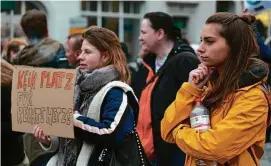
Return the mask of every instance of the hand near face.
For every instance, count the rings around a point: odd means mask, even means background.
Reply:
[[[191,71],[189,75],[189,83],[194,86],[200,88],[201,88],[206,85],[214,69],[213,68],[209,68],[206,66],[202,64],[200,64],[198,68],[194,70]]]
[[[33,132],[34,134],[35,139],[39,142],[44,144],[49,145],[51,144],[51,141],[50,136],[45,135],[42,129],[36,125],[34,128]]]

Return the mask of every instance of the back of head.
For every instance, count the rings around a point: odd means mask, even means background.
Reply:
[[[1,86],[11,86],[12,80],[13,70],[13,66],[3,59],[1,59]]]
[[[121,76],[121,80],[124,82],[129,83],[130,81],[130,75],[128,67],[126,62],[126,58],[124,53],[122,50],[120,42],[118,38],[114,32],[108,29],[96,26],[90,26],[89,28],[85,30],[82,36],[83,40],[87,40],[88,42],[94,46],[101,52],[107,52],[109,56],[108,61],[104,63],[103,67],[104,66],[110,65],[114,65],[114,66]]]
[[[23,29],[24,32],[28,38],[42,38],[46,36],[47,34],[47,19],[45,13],[39,10],[34,9],[26,12],[22,17],[21,21],[21,25]]]
[[[176,39],[181,39],[181,30],[175,26],[174,27],[173,19],[171,16],[165,13],[161,12],[149,12],[151,13],[147,13],[144,15],[144,19],[149,19],[149,20],[152,25],[151,25],[154,30],[156,31],[160,29],[163,29],[165,34],[167,35],[168,39],[169,39],[173,41],[178,40]]]
[[[73,45],[72,49],[75,51],[81,50],[82,42],[83,37],[82,39],[82,33],[75,33],[77,34],[72,34],[68,36],[68,40],[73,39],[74,41],[73,40]]]

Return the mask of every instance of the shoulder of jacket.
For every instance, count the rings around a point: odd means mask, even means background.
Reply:
[[[258,99],[264,99],[264,100],[266,99],[264,90],[260,87],[262,85],[258,85],[256,86],[252,86],[244,90],[238,91],[235,93],[236,98],[237,97],[241,97],[241,96],[245,99],[251,100],[254,101]]]
[[[199,64],[200,62],[198,58],[193,53],[189,52],[183,52],[179,53],[173,56],[174,60],[172,59],[172,62],[169,63],[174,64],[176,64],[178,66],[183,66],[181,65],[180,64],[180,63],[186,65],[186,66],[192,64]]]
[[[182,59],[180,58],[186,59],[197,60],[198,62],[198,59],[196,55],[194,53],[190,52],[186,51],[188,52],[181,52],[175,55],[177,59]]]
[[[114,87],[109,90],[108,91],[105,96],[106,99],[120,99],[120,97],[122,97],[124,92],[123,89],[122,89],[118,87]]]

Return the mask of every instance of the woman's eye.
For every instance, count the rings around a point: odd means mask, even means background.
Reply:
[[[213,42],[214,41],[206,40],[207,45],[208,44],[212,44]]]

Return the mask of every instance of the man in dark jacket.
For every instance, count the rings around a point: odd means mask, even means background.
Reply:
[[[188,81],[188,78],[190,71],[198,67],[199,61],[196,56],[193,49],[187,44],[181,40],[181,34],[180,29],[174,27],[172,17],[163,12],[154,12],[145,14],[141,27],[141,34],[139,38],[142,44],[142,49],[151,53],[143,58],[142,64],[137,73],[136,78],[132,81],[132,86],[139,100],[140,108],[137,129],[144,149],[149,159],[155,164],[159,166],[171,166],[176,165],[180,166],[184,165],[185,155],[176,145],[167,143],[162,140],[160,130],[160,123],[168,106],[174,101],[178,90],[184,82]]]
[[[28,39],[29,45],[27,46],[21,51],[18,54],[14,59],[14,65],[22,65],[38,67],[64,68],[68,68],[69,64],[65,55],[65,51],[63,45],[57,41],[52,39],[48,37],[47,19],[44,12],[37,10],[30,10],[23,15],[21,19],[21,24],[22,28]],[[25,134],[24,139],[25,150],[30,161],[31,166],[45,166],[48,161],[52,156],[53,154],[46,153],[40,146],[33,136],[32,134]]]

